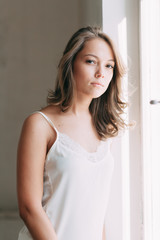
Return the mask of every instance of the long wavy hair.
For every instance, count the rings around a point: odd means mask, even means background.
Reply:
[[[72,105],[74,98],[74,91],[75,83],[73,75],[73,64],[76,56],[83,48],[86,42],[92,39],[99,38],[104,40],[111,48],[113,52],[115,63],[115,65],[112,79],[106,91],[100,97],[92,99],[89,108],[90,113],[92,117],[93,123],[100,138],[104,139],[118,135],[118,131],[124,129],[127,125],[122,117],[127,104],[126,102],[122,101],[122,95],[121,86],[123,77],[126,72],[126,68],[123,62],[119,53],[110,37],[103,32],[100,27],[92,27],[88,26],[80,29],[76,32],[73,35],[69,41],[64,51],[61,59],[58,66],[58,72],[56,82],[55,91],[49,91],[47,100],[48,104],[51,104],[59,106],[63,112],[67,111]]]

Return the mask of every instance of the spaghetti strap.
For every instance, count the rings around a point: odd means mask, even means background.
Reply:
[[[47,121],[56,132],[57,134],[58,132],[58,131],[51,120],[42,112],[41,111],[37,111],[34,113],[40,113]]]

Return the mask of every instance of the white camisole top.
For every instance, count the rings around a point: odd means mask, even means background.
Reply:
[[[42,115],[55,130],[57,135],[56,140],[50,149],[46,157],[44,171],[44,182],[43,180],[44,188],[42,202],[43,208],[51,222],[59,240],[102,240],[103,227],[105,223],[105,218],[107,210],[107,206],[110,189],[111,179],[114,165],[114,161],[110,151],[111,138],[100,142],[100,144],[95,152],[89,152],[67,135],[60,132],[56,129],[52,121],[42,112],[37,112]],[[29,240],[33,239],[30,234],[26,226],[24,226],[20,231],[18,240]]]

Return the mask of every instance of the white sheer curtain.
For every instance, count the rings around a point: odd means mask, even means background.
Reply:
[[[143,157],[143,178],[144,196],[143,200],[144,206],[143,220],[144,232],[144,240],[156,240],[160,239],[160,139],[159,141],[160,133],[160,103],[157,102],[160,100],[160,0],[141,0],[140,4],[140,17],[141,15],[140,24],[140,32],[141,40],[140,38],[141,47],[140,45],[141,55],[141,90],[142,96],[141,100],[142,116],[142,127]],[[151,102],[155,104],[150,104],[150,100],[156,100]]]

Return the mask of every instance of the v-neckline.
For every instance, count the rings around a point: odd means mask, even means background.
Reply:
[[[100,141],[100,142],[97,146],[95,151],[91,152],[86,149],[84,149],[86,148],[82,146],[79,142],[75,140],[71,137],[65,133],[60,132],[57,130],[58,135],[60,135],[62,139],[66,138],[72,145],[73,143],[73,146],[78,146],[75,148],[78,148],[84,152],[86,152],[88,154],[92,155],[97,153],[102,145],[102,143],[105,141],[101,140]]]

